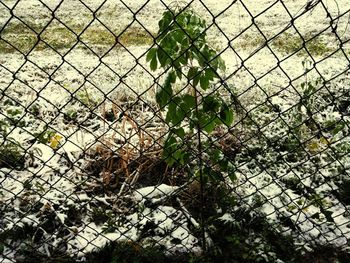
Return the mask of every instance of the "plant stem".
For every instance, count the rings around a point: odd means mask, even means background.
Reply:
[[[197,122],[197,130],[198,150],[198,167],[199,171],[200,189],[200,197],[201,201],[200,216],[201,227],[202,243],[202,247],[205,252],[206,252],[206,241],[204,215],[203,217],[204,211],[204,206],[205,202],[204,197],[204,192],[203,175],[203,171],[202,166],[203,168],[202,151],[201,130],[200,124],[198,119],[199,117],[199,97],[198,92],[196,88],[193,84],[193,88],[195,97],[195,107]]]

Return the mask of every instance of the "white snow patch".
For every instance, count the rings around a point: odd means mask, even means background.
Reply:
[[[177,189],[178,189],[178,186],[171,186],[164,184],[162,184],[158,186],[151,186],[142,188],[135,190],[134,194],[133,196],[136,201],[141,201],[145,199],[143,198],[151,199],[155,198],[156,199],[160,198],[164,196],[167,196]]]

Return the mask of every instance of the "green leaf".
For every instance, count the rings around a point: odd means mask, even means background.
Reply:
[[[235,173],[228,173],[228,175],[231,181],[234,182],[237,180],[237,175],[236,177]]]
[[[198,120],[199,118],[199,124],[200,128],[204,130],[206,132],[210,134],[214,129],[215,129],[216,125],[215,121],[216,117],[215,115],[208,115],[204,113],[206,112],[200,111],[198,115],[199,115]]]
[[[170,167],[174,164],[176,160],[173,156],[177,148],[177,142],[175,138],[174,138],[172,134],[170,134],[165,142],[163,150],[163,157],[166,161]]]
[[[184,133],[183,128],[178,128],[180,129],[172,129],[164,145],[163,156],[168,164],[169,166],[173,166],[176,163],[183,165],[187,161],[188,161],[189,156],[187,152],[183,150],[182,145],[182,141],[177,141],[175,137],[173,131],[175,131],[180,134]]]
[[[215,112],[215,113],[219,110],[220,106],[220,101],[216,96],[210,95],[209,95],[203,98],[203,110],[206,112]]]
[[[174,39],[171,33],[169,33],[165,35],[164,36],[159,42],[159,46],[163,48],[165,52],[167,52],[169,55],[173,53],[174,48],[177,46],[177,42]]]
[[[179,149],[175,151],[172,157],[173,157],[178,164],[182,165],[186,164],[184,162],[185,152],[182,150]]]
[[[325,216],[325,218],[326,218],[328,222],[334,222],[334,220],[332,216],[333,212],[329,210],[325,210],[321,209],[324,211],[322,211]]]
[[[179,106],[179,104],[181,100],[179,97],[174,97],[169,104],[168,111],[166,117],[166,122],[170,124],[171,123],[175,126],[180,125],[186,116],[185,112]]]
[[[223,104],[220,114],[220,118],[223,123],[228,126],[230,126],[232,124],[233,120],[233,111],[226,105],[228,104]]]
[[[184,66],[186,66],[188,64],[188,60],[186,56],[185,55],[184,53],[183,55],[182,55],[176,59],[176,63],[177,61],[178,65],[176,65],[176,68],[180,68],[181,67],[180,64]]]
[[[168,73],[168,74],[163,85],[160,90],[156,95],[156,100],[162,110],[169,102],[173,95],[172,84],[173,82],[174,84],[176,80],[176,76],[174,72],[172,71]]]
[[[209,174],[209,178],[212,182],[216,182],[223,181],[223,175],[218,171],[216,171],[212,169],[211,170]]]
[[[207,68],[205,71],[205,76],[211,81],[215,79],[213,78],[219,78],[218,76],[212,68]]]
[[[182,109],[186,112],[188,112],[194,109],[195,107],[196,102],[196,98],[195,97],[188,94],[185,94],[182,99],[183,100],[181,104],[180,105]]]
[[[209,79],[206,75],[202,74],[201,73],[200,80],[200,85],[203,90],[207,90],[209,87]]]
[[[199,73],[198,75],[198,67],[191,67],[188,72],[187,74],[187,78],[188,78],[190,82],[191,80],[194,88],[195,88],[199,82],[199,81],[201,77]]]
[[[162,18],[159,22],[158,24],[159,26],[159,33],[167,29],[167,26],[168,28],[170,24],[173,19],[173,14],[170,10],[163,12]]]
[[[212,119],[208,121],[204,126],[205,127],[202,127],[204,131],[206,131],[208,134],[212,133],[212,132],[215,128],[216,127],[216,123],[215,123],[214,119]]]
[[[219,69],[220,69],[224,71],[226,70],[226,67],[225,62],[222,58],[218,58],[219,60],[219,67],[218,65]]]
[[[156,55],[157,49],[155,48],[151,48],[148,52],[146,57],[146,61],[148,62],[154,59]]]
[[[176,107],[177,107],[175,103],[172,100],[169,105],[168,110],[166,117],[165,121],[169,124],[174,122],[174,118],[176,114]]]
[[[218,171],[217,171],[210,167],[205,167],[203,170],[203,175],[206,175],[210,181],[215,182],[222,181],[223,179],[223,178],[222,174]]]
[[[189,21],[189,19],[190,13],[187,11],[183,11],[181,12],[177,15],[176,20],[177,24],[182,28],[185,28]]]
[[[194,76],[193,83],[193,87],[196,88],[201,78],[200,74],[196,74],[198,75]]]
[[[181,70],[182,69],[177,68],[179,69],[176,69],[176,75],[181,81],[182,77],[182,73],[183,74]]]
[[[198,67],[191,67],[188,72],[187,75],[187,77],[190,81],[194,79],[193,78],[197,75],[198,71]]]
[[[150,67],[152,71],[155,71],[157,68],[157,61],[156,57],[153,57],[150,63]]]
[[[335,128],[332,130],[331,131],[332,135],[335,135],[339,132],[345,128],[345,122],[343,121],[341,121],[337,124],[336,124]]]
[[[321,219],[319,218],[320,214],[321,213],[318,212],[314,213],[311,217],[311,218],[316,219]]]
[[[218,161],[218,165],[219,165],[221,170],[226,171],[227,171],[228,167],[228,162],[229,162],[227,158],[225,157],[219,160]]]
[[[194,15],[193,14],[190,18],[190,22],[191,24],[196,26],[200,25],[200,18],[198,16]]]
[[[169,72],[167,78],[170,78],[167,80],[171,83],[175,83],[176,81],[176,73],[174,71],[170,71],[172,72]]]
[[[160,63],[162,67],[164,67],[168,64],[169,64],[170,59],[171,60],[167,54],[163,49],[163,47],[162,49],[161,47],[157,49],[157,55],[159,62]]]
[[[181,29],[176,29],[173,33],[172,35],[174,40],[180,44],[181,45],[183,45],[185,41],[188,37],[185,32]],[[182,49],[186,49],[187,48],[186,46],[182,46]]]
[[[195,116],[196,115],[192,116],[189,120],[189,127],[192,132],[195,127],[197,127],[198,121],[198,120]]]
[[[180,128],[176,128],[171,130],[171,132],[175,134],[182,139],[185,137],[185,132],[183,128],[182,127]]]
[[[185,112],[179,107],[177,107],[175,116],[173,116],[173,123],[174,125],[178,125],[183,121],[186,116]]]
[[[212,162],[217,163],[221,160],[222,152],[220,149],[214,149],[210,151],[210,158]]]
[[[165,142],[164,147],[165,149],[169,148],[173,148],[173,147],[177,142],[176,138],[174,137],[172,133],[170,133]]]
[[[211,56],[211,54],[209,46],[206,44],[202,46],[200,50],[200,60],[199,62],[203,64],[204,67],[205,65],[208,61],[212,59]]]
[[[156,98],[156,100],[161,109],[163,109],[166,105],[169,100],[169,96],[168,95],[164,90],[165,89],[161,89],[158,93],[157,91]]]

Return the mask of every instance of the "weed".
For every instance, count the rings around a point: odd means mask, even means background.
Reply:
[[[20,169],[24,166],[24,155],[22,150],[19,144],[15,140],[8,138],[7,138],[5,142],[0,145],[0,167],[5,167],[15,169],[13,168]]]
[[[18,127],[24,127],[26,124],[24,120],[22,120],[23,114],[23,110],[21,107],[13,106],[8,106],[6,110],[6,123],[7,121],[8,125],[13,126],[11,125]]]
[[[33,134],[37,141],[43,144],[48,144],[53,136],[55,135],[55,131],[49,129],[46,125],[43,130],[43,131],[36,133]]]

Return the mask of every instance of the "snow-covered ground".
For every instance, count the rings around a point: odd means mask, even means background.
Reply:
[[[258,2],[254,1],[213,1],[193,1],[192,7],[207,20],[210,26],[208,30],[209,37],[222,52],[227,65],[227,76],[235,72],[232,82],[238,87],[250,87],[257,81],[266,89],[270,89],[271,83],[282,86],[301,75],[304,71],[302,63],[306,56],[292,56],[288,58],[288,54],[279,52],[272,46],[273,40],[269,41],[271,48],[265,47],[256,52],[260,46],[254,44],[264,44],[264,38],[270,39],[290,26],[291,16],[297,17],[292,27],[286,31],[294,36],[298,36],[297,32],[307,40],[323,31],[319,41],[335,47],[339,46],[339,40],[343,41],[343,52],[349,54],[350,48],[348,26],[350,4],[347,0],[337,1],[324,1],[309,12],[304,13],[307,1],[276,1],[266,0]],[[150,87],[154,83],[153,76],[147,73],[148,68],[144,58],[149,46],[128,46],[126,50],[117,46],[107,53],[111,45],[101,48],[102,52],[97,52],[94,45],[91,50],[81,50],[79,45],[70,52],[64,49],[57,52],[48,49],[43,51],[34,49],[26,58],[19,53],[1,54],[0,61],[3,66],[0,71],[1,87],[20,85],[17,80],[13,83],[13,73],[17,74],[19,79],[37,90],[47,83],[56,81],[73,89],[84,84],[84,80],[95,85],[104,92],[108,92],[118,85],[115,94],[129,92],[135,96],[134,92],[119,83],[119,77],[124,77],[125,84],[139,94]],[[157,31],[157,22],[169,1],[107,1],[101,6],[104,1],[73,1],[25,1],[2,1],[8,6],[0,5],[0,27],[20,23],[16,18],[11,17],[9,9],[14,7],[13,14],[29,25],[36,25],[39,31],[49,24],[47,30],[55,26],[62,26],[58,21],[73,29],[78,28],[75,33],[80,34],[83,29],[93,21],[90,26],[104,31],[108,29],[117,34],[128,27],[142,28],[155,35]],[[346,69],[348,64],[348,60],[341,50],[323,61],[323,56],[315,58],[316,68],[323,77],[327,79]],[[333,27],[337,27],[337,36],[331,32]],[[57,20],[52,18],[52,9]],[[92,11],[95,11],[96,19],[94,19]],[[100,59],[92,51],[100,55]],[[241,68],[243,60],[245,68]],[[228,48],[229,42],[233,49]],[[147,101],[151,96],[145,96]]]
[[[0,74],[1,106],[0,121],[1,143],[14,139],[26,154],[23,169],[0,167],[0,233],[10,233],[5,246],[0,243],[0,262],[15,262],[23,257],[17,252],[30,246],[48,256],[66,252],[83,260],[85,253],[97,250],[113,240],[139,241],[144,245],[156,242],[168,248],[171,253],[201,251],[199,237],[193,233],[198,224],[181,203],[173,207],[164,201],[156,202],[167,194],[173,194],[177,188],[162,184],[158,187],[140,185],[139,189],[117,188],[115,196],[90,191],[115,176],[101,172],[101,178],[96,178],[87,173],[87,168],[94,160],[94,152],[104,153],[102,148],[109,148],[121,155],[127,149],[136,160],[145,146],[159,151],[158,140],[166,131],[155,103],[156,83],[163,79],[161,69],[151,74],[144,55],[150,47],[149,42],[121,45],[98,39],[97,45],[87,36],[88,28],[93,28],[98,38],[112,33],[118,35],[125,30],[132,35],[138,32],[156,36],[159,20],[167,5],[174,1],[50,0],[0,0]],[[349,92],[350,24],[350,0],[296,1],[249,0],[231,1],[204,0],[191,2],[191,7],[207,20],[209,41],[221,52],[227,69],[221,74],[238,95],[241,102],[261,126],[264,137],[273,138],[289,132],[281,120],[294,121],[287,111],[299,102],[298,94],[303,92],[300,83],[319,79],[331,82],[330,87],[337,96]],[[316,173],[306,174],[287,163],[276,172],[273,165],[263,171],[255,167],[264,157],[258,156],[253,160],[237,165],[237,187],[243,203],[249,206],[255,201],[254,192],[267,198],[261,209],[272,225],[279,225],[279,215],[288,216],[298,226],[299,234],[284,226],[281,232],[295,235],[297,242],[305,244],[331,244],[349,250],[349,208],[327,193],[338,188],[331,179],[313,181]],[[345,129],[332,135],[335,147],[349,144],[349,118],[342,116],[331,106],[320,109],[316,100],[314,108],[320,111],[316,117],[321,124],[331,121],[344,121]],[[56,50],[29,45],[30,35],[40,34],[46,43],[54,47],[59,40],[45,35],[45,30],[64,30],[64,24],[76,40],[66,43]],[[350,162],[347,149],[337,163],[329,160],[334,150],[318,153],[322,162],[318,171],[322,178],[336,176],[330,172],[342,168],[348,172]],[[316,188],[325,206],[321,208],[300,194],[288,189],[283,180],[301,180],[303,187]],[[100,206],[108,210],[113,218],[104,215],[104,221],[97,223],[91,219]],[[287,114],[270,113],[256,105],[268,101]],[[16,241],[12,236],[19,228],[27,227],[32,235]],[[12,50],[6,41],[20,43],[26,47],[24,54]],[[28,39],[23,38],[24,44],[16,40],[16,34],[25,35],[26,24],[37,31],[29,30]],[[315,169],[314,161],[310,159],[298,164]],[[102,118],[108,114],[120,117],[121,122]],[[332,215],[333,223],[323,215],[325,208]],[[23,32],[16,31],[16,25],[21,25]],[[136,176],[138,171],[130,171],[130,176]],[[154,225],[152,232],[146,229],[150,225]],[[152,205],[146,200],[153,200],[157,205]],[[315,142],[310,140],[310,144],[314,149]],[[316,147],[323,147],[321,143],[316,142]],[[141,135],[135,124],[143,130]],[[69,218],[77,212],[80,216]]]

